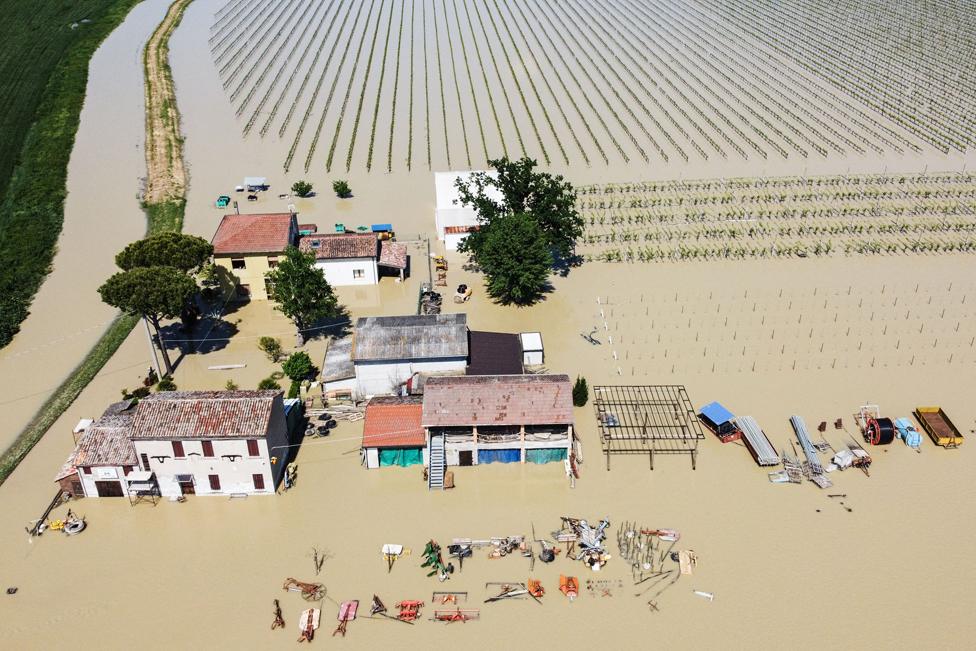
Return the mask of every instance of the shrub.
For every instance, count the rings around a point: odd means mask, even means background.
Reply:
[[[272,377],[268,377],[260,381],[257,387],[258,390],[280,390],[281,388],[280,384]]]
[[[282,369],[287,377],[294,382],[299,382],[313,375],[315,368],[310,358],[306,352],[301,351],[292,354],[288,358],[282,365]]]
[[[177,390],[177,386],[170,375],[168,374],[163,376],[160,380],[157,385],[157,392],[175,391]]]
[[[232,379],[228,379],[226,383],[225,384],[225,389],[228,391],[234,391],[238,389],[239,387]]]
[[[291,190],[293,194],[299,197],[308,197],[312,193],[313,185],[307,181],[299,180],[294,183],[291,187]]]
[[[290,399],[294,398],[298,398],[300,395],[300,382],[292,380],[286,397]]]
[[[351,188],[346,180],[337,180],[333,182],[332,187],[337,197],[344,199],[352,196]]]
[[[280,361],[283,355],[282,347],[278,339],[268,336],[264,336],[259,339],[258,346],[266,355],[270,361],[276,363]]]
[[[588,401],[588,384],[584,377],[578,376],[572,390],[572,397],[574,406],[578,407],[582,407],[586,405]]]
[[[145,397],[150,394],[150,386],[141,386],[130,392],[128,389],[122,389],[121,393],[122,393],[123,400],[130,400],[134,399],[137,400]]]

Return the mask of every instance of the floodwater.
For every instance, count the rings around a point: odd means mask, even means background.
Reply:
[[[114,254],[129,242],[143,236],[146,223],[138,201],[145,169],[142,145],[145,136],[141,54],[144,43],[165,11],[165,0],[152,0],[136,5],[123,24],[106,39],[90,61],[87,93],[68,170],[65,220],[51,274],[46,278],[31,307],[31,313],[13,342],[0,352],[0,409],[3,426],[0,430],[0,448],[6,449],[52,391],[81,360],[116,315],[116,311],[102,303],[95,289],[115,270]]]
[[[339,602],[359,598],[361,615],[340,644],[353,648],[454,646],[481,649],[516,645],[643,648],[653,639],[681,648],[751,648],[785,642],[791,647],[966,648],[976,629],[968,607],[976,572],[966,543],[976,532],[976,478],[971,471],[972,441],[952,452],[923,441],[920,455],[897,443],[877,450],[870,478],[852,470],[833,476],[835,488],[772,485],[741,446],[705,439],[696,471],[685,456],[658,458],[652,472],[645,457],[615,457],[606,471],[591,406],[575,413],[585,455],[581,481],[571,490],[559,466],[457,468],[456,490],[429,494],[417,469],[366,471],[359,466],[359,424],[342,424],[330,438],[311,441],[300,450],[298,487],[276,498],[237,500],[215,498],[130,507],[126,500],[84,500],[72,506],[91,526],[73,539],[52,532],[30,542],[21,528],[40,514],[56,489],[51,479],[72,447],[70,431],[79,418],[96,416],[145,366],[145,340],[138,330],[0,490],[0,588],[18,586],[17,595],[1,595],[4,641],[13,648],[47,647],[67,634],[109,648],[130,648],[135,635],[143,648],[293,648],[300,611],[309,605],[280,586],[287,577],[313,581],[312,547],[330,551],[320,577],[328,592],[318,637],[330,638]],[[546,367],[597,383],[684,383],[696,407],[717,398],[737,413],[755,415],[775,446],[790,449],[789,415],[802,414],[810,426],[842,417],[846,429],[824,432],[836,448],[857,437],[851,416],[860,404],[877,403],[888,417],[906,416],[920,404],[941,404],[969,439],[976,415],[971,395],[976,376],[972,324],[976,259],[967,256],[891,257],[626,265],[590,264],[554,281],[556,291],[532,309],[505,308],[489,303],[477,279],[451,255],[445,310],[468,312],[471,328],[501,331],[539,330],[546,344]],[[208,55],[207,36],[218,0],[193,2],[172,41],[172,64],[183,119],[190,176],[186,230],[210,238],[221,214],[211,203],[247,175],[270,176],[273,188],[241,211],[284,211],[290,200],[275,198],[298,177],[279,173],[283,144],[244,140]],[[563,515],[613,521],[609,550],[616,557],[616,527],[623,520],[682,531],[677,549],[694,549],[699,568],[656,596],[630,584],[630,571],[616,558],[597,575],[562,557],[549,567],[517,556],[491,561],[478,552],[445,585],[423,575],[420,554],[426,541],[506,535],[549,535]],[[321,227],[392,222],[405,240],[432,231],[433,185],[429,172],[349,174],[356,198],[340,202],[328,192],[328,178],[320,168],[310,176],[321,196],[295,203],[301,219]],[[247,388],[276,369],[255,347],[257,336],[273,333],[290,346],[288,322],[256,302],[226,315],[238,332],[205,355],[189,354],[175,375],[180,388],[219,388],[229,379]],[[803,173],[797,164],[740,169],[719,167],[558,169],[576,183],[722,174]],[[406,283],[339,292],[354,315],[412,311],[418,285],[426,274],[422,251],[414,250],[414,276]],[[903,169],[960,169],[964,157],[834,160],[809,173]],[[466,591],[482,620],[461,625],[429,623],[432,590]],[[487,581],[522,581],[541,577],[548,592],[541,606],[530,600],[485,604]],[[424,620],[414,626],[365,618],[373,593],[390,606],[401,600],[424,600]],[[559,573],[579,575],[585,590],[572,605],[557,591]],[[380,550],[384,543],[400,543],[413,550],[388,572]],[[609,598],[585,591],[587,578],[624,582]],[[476,288],[470,304],[449,303],[450,288],[463,281]],[[271,631],[273,598],[281,601],[287,629]],[[208,365],[245,362],[245,369],[214,373]],[[590,345],[578,334],[597,327],[600,345]],[[309,348],[318,362],[324,344],[313,341]],[[694,589],[716,594],[712,603],[695,596]],[[141,154],[136,150],[130,167],[142,171]]]

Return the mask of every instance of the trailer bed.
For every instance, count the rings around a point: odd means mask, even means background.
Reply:
[[[941,408],[937,407],[918,407],[915,411],[915,415],[934,443],[945,448],[957,448],[963,443],[963,436]]]

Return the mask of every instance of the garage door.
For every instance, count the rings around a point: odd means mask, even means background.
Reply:
[[[97,492],[99,497],[120,497],[124,496],[123,488],[120,482],[116,481],[96,481],[95,484]]]

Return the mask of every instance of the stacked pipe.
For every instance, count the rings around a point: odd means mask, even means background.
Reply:
[[[811,473],[815,475],[823,474],[823,469],[816,451],[810,440],[809,434],[804,421],[801,416],[793,415],[790,420],[799,441],[809,463]]]

